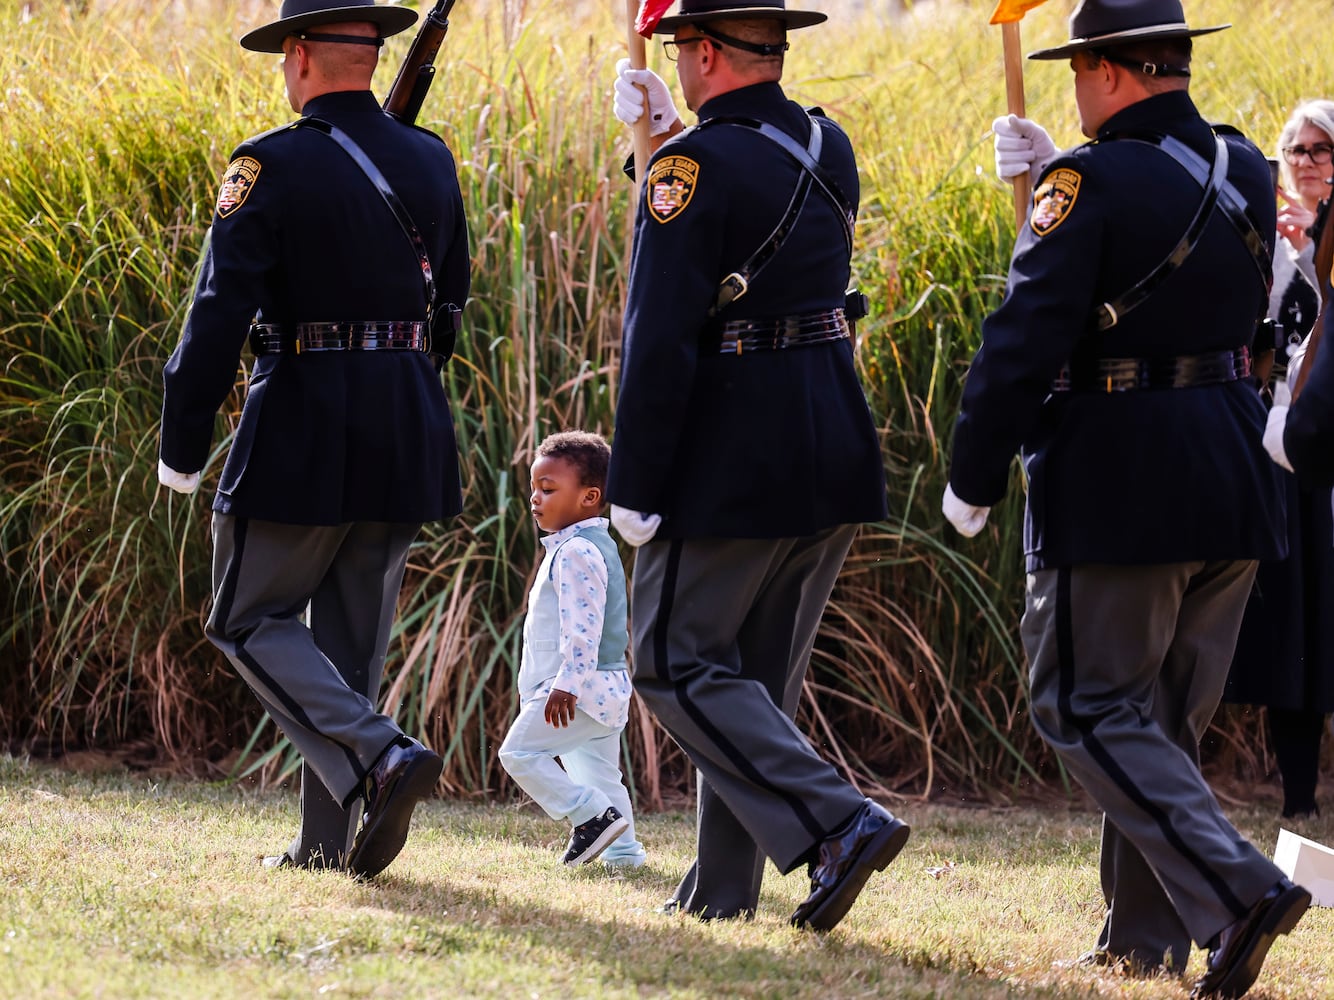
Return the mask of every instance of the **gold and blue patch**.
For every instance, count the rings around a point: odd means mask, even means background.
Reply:
[[[261,169],[259,161],[251,157],[245,156],[232,161],[225,170],[220,185],[216,206],[217,215],[221,218],[226,218],[240,208],[254,187]]]
[[[1070,216],[1076,202],[1082,181],[1082,176],[1078,171],[1067,168],[1059,168],[1046,175],[1034,194],[1034,203],[1030,218],[1030,227],[1039,237],[1048,235]]]
[[[700,168],[698,162],[688,157],[679,155],[668,155],[655,162],[650,170],[645,187],[648,212],[660,223],[666,223],[679,216],[687,207],[696,188]]]

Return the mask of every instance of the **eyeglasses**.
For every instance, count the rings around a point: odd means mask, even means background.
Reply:
[[[1309,158],[1313,164],[1322,165],[1330,163],[1334,153],[1334,145],[1326,143],[1320,143],[1308,147],[1301,145],[1294,145],[1283,147],[1281,151],[1286,162],[1290,165],[1296,166],[1304,155]]]
[[[708,40],[702,35],[684,39],[674,40],[664,40],[662,44],[666,57],[669,61],[676,62],[679,56],[679,47],[692,44]]]

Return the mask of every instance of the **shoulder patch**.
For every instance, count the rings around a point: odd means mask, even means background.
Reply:
[[[652,165],[645,186],[646,206],[652,217],[661,223],[666,223],[680,215],[688,205],[695,190],[700,168],[697,160],[681,155],[669,155],[661,158]]]
[[[236,211],[244,202],[255,185],[261,169],[260,161],[248,156],[243,156],[232,161],[225,170],[220,185],[216,206],[217,215],[221,218],[225,218]]]
[[[1059,226],[1071,213],[1077,198],[1083,177],[1078,171],[1067,168],[1058,168],[1047,175],[1034,193],[1034,202],[1029,225],[1038,236],[1045,236]]]

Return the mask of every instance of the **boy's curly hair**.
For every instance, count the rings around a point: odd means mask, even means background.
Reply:
[[[581,486],[597,487],[605,492],[610,453],[610,445],[597,433],[581,431],[566,431],[549,435],[537,446],[536,457],[557,457],[566,460],[578,470]]]

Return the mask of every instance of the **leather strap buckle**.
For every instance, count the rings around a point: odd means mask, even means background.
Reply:
[[[720,281],[716,302],[716,311],[720,311],[728,305],[744,296],[748,290],[748,280],[739,272],[733,272]]]

